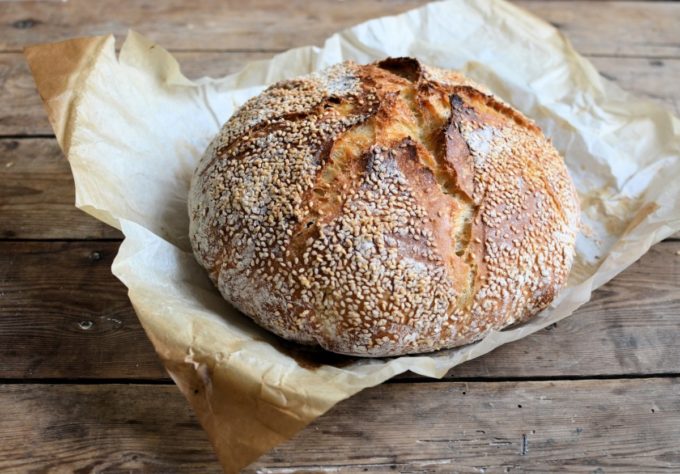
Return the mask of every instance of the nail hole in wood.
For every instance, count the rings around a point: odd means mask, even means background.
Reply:
[[[90,320],[83,320],[78,323],[79,328],[83,330],[91,330],[94,325],[94,323]]]

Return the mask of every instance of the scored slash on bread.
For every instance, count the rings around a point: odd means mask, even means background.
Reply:
[[[527,320],[549,304],[568,277],[578,225],[578,199],[562,158],[532,121],[459,73],[426,66],[411,58],[391,58],[365,66],[347,62],[301,78],[279,82],[252,99],[234,114],[208,148],[193,177],[189,199],[193,251],[225,298],[260,325],[289,340],[317,345],[334,352],[362,356],[390,356],[455,347],[477,340],[489,331]]]

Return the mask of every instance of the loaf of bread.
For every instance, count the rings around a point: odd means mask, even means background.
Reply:
[[[228,121],[206,151],[193,176],[189,197],[190,235],[195,255],[225,299],[260,325],[285,339],[323,347],[332,352],[360,356],[390,356],[431,351],[472,343],[491,331],[530,319],[551,302],[567,278],[573,258],[579,211],[578,197],[561,156],[531,120],[461,74],[424,65],[412,58],[391,58],[365,66],[346,62],[307,76],[279,82],[247,102]]]

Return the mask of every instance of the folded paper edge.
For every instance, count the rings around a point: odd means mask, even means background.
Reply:
[[[78,38],[55,43],[48,43],[29,46],[24,48],[23,53],[27,61],[38,91],[46,109],[48,117],[62,151],[67,154],[70,147],[70,138],[75,116],[75,112],[78,101],[78,88],[87,78],[102,50],[115,42],[113,35],[109,35]]]

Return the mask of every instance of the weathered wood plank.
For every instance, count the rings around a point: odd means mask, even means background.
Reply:
[[[653,472],[680,469],[680,380],[670,379],[498,383],[391,384],[370,389],[338,405],[290,441],[275,449],[252,467],[250,472],[308,472],[340,470],[344,472],[386,471],[467,472],[553,472],[558,470],[573,472]]]
[[[513,2],[557,27],[573,44],[581,54],[593,55],[638,56],[666,58],[680,55],[680,44],[677,33],[677,25],[680,18],[680,4],[673,1],[647,2],[607,1],[589,2],[565,0],[567,1],[525,1]]]
[[[53,134],[41,101],[23,55],[19,53],[0,53],[0,103],[4,105],[0,110],[0,135],[34,135]],[[197,53],[176,52],[175,55],[181,63],[183,71],[192,78],[207,76],[220,77],[237,71],[249,62],[269,57],[274,53],[246,52],[214,53],[207,52]]]
[[[424,472],[554,472],[672,472],[680,470],[680,383],[678,378],[541,382],[410,383],[382,385],[365,391],[333,408],[288,442],[274,449],[246,471],[264,473],[317,472]],[[0,404],[4,410],[0,422],[0,467],[3,471],[58,470],[65,472],[100,470],[159,472],[218,472],[208,441],[174,386],[145,385],[0,385]]]
[[[17,51],[27,44],[54,41],[72,37],[108,33],[124,35],[130,26],[168,48],[190,50],[280,50],[308,44],[318,44],[331,33],[375,17],[400,13],[423,4],[424,0],[359,0],[350,4],[329,0],[310,2],[298,0],[282,3],[272,0],[260,0],[245,2],[220,2],[216,0],[202,0],[189,3],[175,0],[160,3],[141,0],[126,0],[93,4],[84,0],[72,0],[68,2],[21,2],[5,3],[0,13],[0,51]],[[582,53],[668,57],[680,55],[680,44],[677,37],[677,25],[680,18],[680,6],[677,2],[519,1],[518,5],[560,27]]]
[[[188,405],[174,386],[134,385],[28,385],[0,385],[0,402],[3,406],[0,418],[0,472],[111,472],[196,473],[221,472],[206,435],[197,423]]]
[[[110,264],[118,242],[7,242],[0,242],[0,293],[4,302],[0,307],[0,378],[98,378],[167,379],[129,304],[124,286],[110,274]],[[573,377],[604,375],[680,373],[680,255],[680,241],[659,243],[638,262],[596,293],[593,300],[571,317],[551,328],[500,348],[484,357],[469,362],[453,370],[448,378]]]
[[[124,0],[114,3],[99,3],[96,7],[85,0],[74,0],[60,4],[34,4],[27,2],[8,4],[0,14],[0,50],[18,50],[28,43],[54,41],[71,37],[110,33],[123,37],[130,27],[152,38],[168,49],[201,50],[281,50],[296,46],[319,43],[333,32],[368,19],[388,14],[396,14],[424,4],[425,0],[398,0],[387,3],[377,0],[360,0],[349,5],[328,0],[317,2],[298,0],[284,3],[274,0],[258,0],[246,2],[221,2],[217,0],[199,0],[189,4],[181,0],[173,0],[160,3],[141,0]]]
[[[50,239],[79,238],[87,239],[96,238],[117,238],[122,236],[119,232],[76,209],[74,205],[75,199],[73,179],[67,162],[64,158],[55,139],[45,139],[13,140],[0,140],[0,238],[27,238]]]
[[[499,376],[506,373],[524,377],[578,375],[585,366],[589,375],[601,375],[647,373],[680,373],[680,303],[680,242],[667,241],[656,245],[636,263],[594,293],[593,298],[572,316],[523,340],[503,346],[485,357],[473,360],[452,370],[448,377],[478,377],[493,373]],[[666,363],[671,359],[677,359],[677,363]]]
[[[20,53],[0,53],[0,102],[3,106],[0,110],[0,135],[15,135],[52,134],[52,130],[48,123],[46,116],[32,78],[29,72],[27,64]]]
[[[18,53],[0,53],[0,102],[5,105],[0,111],[0,135],[22,135],[53,134],[32,79],[22,55]],[[674,85],[680,74],[680,59],[627,58],[611,57],[591,57],[590,59],[603,74],[631,92],[651,99],[663,105],[676,114],[680,116],[680,90]],[[237,71],[248,62],[269,57],[275,53],[250,52],[222,53],[200,52],[180,52],[175,53],[186,75],[193,78],[204,76],[219,77]]]
[[[117,242],[63,242],[35,243],[3,242],[0,248],[0,378],[167,378],[130,305],[125,287],[111,275],[110,267],[118,246]]]
[[[680,117],[680,91],[677,86],[677,79],[680,75],[680,59],[629,58],[615,57],[602,57],[592,56],[588,58],[603,76],[615,82],[624,89],[639,96],[647,98],[664,106],[675,115]]]

